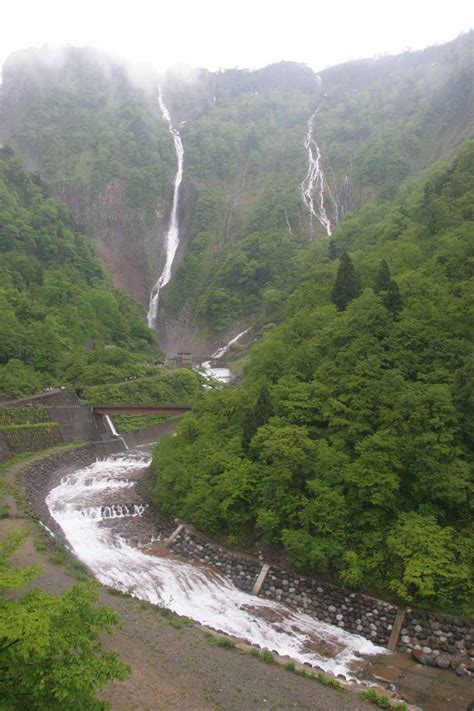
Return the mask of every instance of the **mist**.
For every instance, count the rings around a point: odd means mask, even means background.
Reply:
[[[122,60],[134,71],[134,67],[140,66],[138,74],[144,75],[144,65],[162,71],[175,65],[204,67],[212,71],[222,68],[238,67],[253,69],[284,60],[306,63],[316,71],[328,66],[354,59],[401,52],[451,40],[472,27],[472,6],[465,0],[454,0],[448,5],[434,5],[426,1],[414,3],[403,0],[395,4],[361,0],[357,3],[345,2],[321,6],[304,0],[296,0],[289,5],[277,5],[266,0],[256,3],[244,0],[238,4],[207,0],[197,3],[186,0],[176,5],[161,3],[153,7],[143,0],[119,5],[108,0],[98,3],[86,0],[72,9],[70,3],[48,0],[40,4],[29,0],[4,9],[0,34],[0,60],[2,64],[10,53],[20,49],[48,45],[90,46],[108,53],[116,60]]]

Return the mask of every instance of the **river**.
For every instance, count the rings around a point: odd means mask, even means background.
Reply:
[[[353,677],[361,665],[360,654],[378,654],[385,651],[362,637],[321,622],[288,606],[244,593],[212,568],[184,561],[162,546],[164,533],[147,514],[146,503],[141,500],[135,485],[145,474],[150,464],[150,448],[141,447],[96,462],[65,477],[47,496],[46,503],[52,517],[62,529],[71,549],[101,583],[186,616],[211,628],[290,657],[298,662],[307,663],[333,673]],[[330,650],[328,655],[321,653],[321,649]]]

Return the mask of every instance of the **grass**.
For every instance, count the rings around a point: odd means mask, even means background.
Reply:
[[[361,692],[359,695],[361,698],[383,709],[393,709],[396,711],[407,711],[407,706],[404,702],[392,704],[391,700],[387,697],[383,695],[378,693],[375,689],[371,689]]]
[[[66,569],[66,574],[82,582],[92,579],[88,570],[84,564],[74,558],[61,543],[57,541],[52,541],[53,550],[49,557],[50,562],[55,565],[62,566]],[[40,549],[46,549],[47,546],[44,543],[40,542],[35,545],[37,551]]]
[[[250,654],[255,657],[268,664],[272,664],[274,661],[274,656],[271,651],[265,650],[259,650],[253,647]]]
[[[29,430],[46,429],[58,429],[59,425],[54,422],[42,422],[38,423],[23,424],[9,425],[0,425],[0,432],[12,432]]]
[[[176,629],[180,629],[193,627],[194,623],[191,619],[185,616],[181,616],[170,610],[166,608],[153,606],[153,607],[166,621],[169,625]]]
[[[324,686],[331,688],[338,691],[345,691],[344,686],[336,679],[334,677],[328,676],[320,672],[316,674],[309,672],[304,669],[298,669],[293,661],[291,661],[286,663],[285,668],[286,670],[296,674],[304,678],[308,678],[318,682]]]
[[[216,638],[215,639],[215,644],[219,647],[229,649],[234,649],[236,646],[235,642],[231,639],[227,637],[221,636]]]

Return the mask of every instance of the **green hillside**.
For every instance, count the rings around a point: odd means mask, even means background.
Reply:
[[[473,478],[473,407],[474,141],[465,142],[452,164],[436,164],[425,178],[405,181],[395,203],[370,204],[343,219],[332,239],[313,244],[305,257],[304,278],[288,299],[281,324],[272,329],[252,350],[241,389],[206,394],[192,415],[184,417],[178,435],[161,444],[154,460],[156,500],[165,511],[192,521],[212,535],[225,535],[234,542],[250,539],[282,547],[296,568],[328,576],[345,584],[394,595],[403,601],[465,613],[474,612],[472,579],[474,542],[472,526]]]
[[[11,150],[3,147],[0,155],[0,395],[10,397],[32,393],[46,386],[62,384],[97,384],[123,380],[126,376],[154,372],[153,363],[160,354],[156,337],[144,323],[141,310],[125,293],[114,290],[99,261],[89,240],[74,229],[66,207],[47,196],[44,186],[37,176],[26,173],[19,158],[15,158]]]
[[[360,60],[315,73],[305,66],[285,61],[256,71],[234,69],[214,73],[197,69],[185,74],[171,71],[161,78],[164,98],[184,144],[184,175],[179,207],[181,243],[170,284],[161,294],[159,329],[166,348],[170,322],[173,336],[197,333],[201,339],[221,337],[242,319],[273,320],[282,301],[300,279],[301,255],[313,239],[326,235],[317,221],[310,227],[309,214],[301,199],[300,185],[307,171],[306,133],[308,120],[315,110],[314,134],[320,148],[325,179],[325,208],[333,226],[349,211],[355,211],[368,202],[380,205],[395,199],[401,181],[426,169],[434,160],[449,159],[462,140],[471,136],[474,95],[472,78],[473,32],[445,45],[375,60]],[[163,244],[176,161],[171,136],[157,104],[158,77],[151,74],[137,77],[110,59],[86,49],[71,49],[51,58],[46,51],[16,53],[5,64],[1,103],[0,133],[29,158],[56,195],[68,202],[75,217],[98,246],[116,283],[146,305],[150,288],[164,262]]]

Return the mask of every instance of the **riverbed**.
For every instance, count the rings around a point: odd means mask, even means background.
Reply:
[[[238,589],[215,569],[182,560],[163,545],[170,532],[169,524],[157,525],[156,518],[147,515],[147,506],[138,493],[136,485],[146,474],[150,461],[150,448],[140,447],[122,454],[112,456],[77,470],[66,476],[47,495],[46,504],[53,519],[61,528],[73,552],[90,570],[101,583],[156,605],[164,607],[223,633],[329,672],[354,679],[365,665],[360,656],[381,654],[386,651],[362,637],[317,620],[286,605],[250,595]]]

